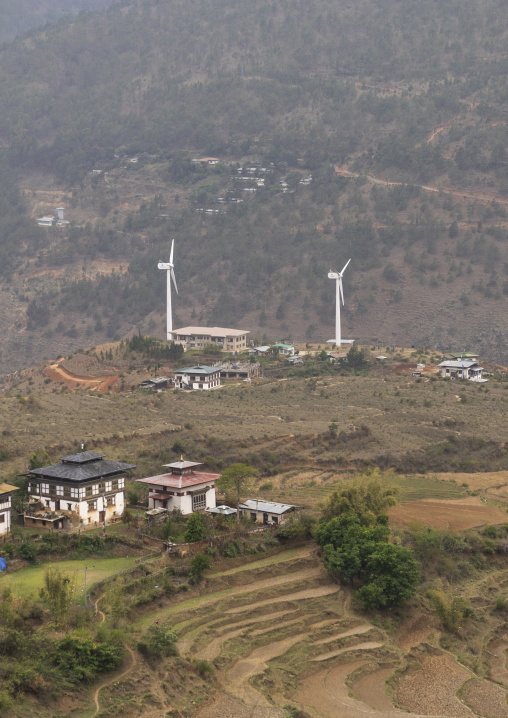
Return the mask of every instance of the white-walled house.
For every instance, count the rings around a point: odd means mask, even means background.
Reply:
[[[12,492],[18,490],[18,487],[4,483],[0,483],[0,536],[10,533],[11,529],[11,498]]]
[[[167,473],[147,478],[136,480],[140,483],[147,484],[149,489],[149,496],[148,503],[149,509],[162,508],[169,510],[179,510],[182,514],[187,515],[200,510],[212,509],[216,507],[216,500],[215,485],[221,474],[218,474],[196,471],[195,467],[202,465],[198,462],[186,461],[182,460],[164,466],[169,469]]]
[[[483,367],[481,367],[477,361],[471,360],[462,360],[447,360],[440,363],[439,366],[443,378],[452,378],[465,379],[481,383],[485,383],[489,380],[482,378]]]
[[[266,525],[281,525],[286,521],[289,515],[297,510],[299,506],[268,501],[253,499],[249,499],[243,503],[240,503],[239,508],[241,514],[248,515],[258,523]]]
[[[188,367],[173,371],[175,388],[181,389],[208,390],[220,386],[220,379],[221,367],[211,367],[202,365],[201,366]]]
[[[61,463],[31,470],[28,485],[29,498],[36,510],[31,510],[30,505],[25,514],[25,525],[40,524],[44,519],[42,513],[46,512],[50,516],[49,525],[60,517],[70,519],[74,524],[77,520],[85,524],[106,523],[114,517],[123,515],[125,503],[124,496],[125,472],[136,467],[133,465],[116,461],[104,460],[104,455],[89,451],[84,451],[79,453],[62,457]]]

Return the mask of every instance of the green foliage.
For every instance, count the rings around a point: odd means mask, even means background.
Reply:
[[[71,636],[67,636],[56,644],[53,656],[53,662],[59,669],[63,676],[72,684],[78,684],[82,682],[91,682],[97,674],[117,668],[121,664],[123,657],[123,648],[120,644],[109,641],[105,642],[96,642],[90,638],[80,639]]]
[[[312,536],[316,521],[314,518],[306,514],[300,514],[296,515],[292,515],[281,525],[277,527],[276,534],[277,538],[282,539],[309,538]]]
[[[205,680],[212,678],[214,673],[214,667],[208,660],[194,659],[194,667],[199,676]]]
[[[201,541],[206,537],[206,531],[204,521],[202,515],[198,513],[193,513],[188,517],[185,533],[185,541],[189,543]]]
[[[191,573],[197,577],[201,577],[205,570],[209,569],[211,565],[211,560],[209,555],[201,554],[197,554],[190,562],[191,569]]]
[[[241,494],[245,494],[251,487],[253,478],[258,473],[252,466],[237,462],[223,471],[221,477],[217,483],[219,490],[227,494],[231,493],[236,496],[237,504],[239,506]],[[238,521],[240,516],[238,511],[237,516]]]
[[[389,485],[390,475],[383,475],[376,469],[371,478],[367,479],[361,477],[352,481],[341,490],[333,492],[329,498],[322,513],[322,521],[328,521],[337,516],[352,514],[358,517],[361,524],[368,525],[374,524],[378,516],[385,513],[388,508],[396,503],[397,488]]]
[[[58,625],[64,625],[67,619],[69,609],[74,597],[75,583],[71,578],[61,573],[57,566],[49,566],[44,573],[44,586],[40,591],[40,596],[49,608],[53,618]]]
[[[363,370],[368,368],[369,364],[366,353],[363,349],[359,349],[353,345],[345,358],[340,360],[341,365],[342,367],[357,370]]]
[[[50,464],[50,460],[48,455],[46,451],[44,450],[40,458],[35,451],[32,455],[29,461],[29,470],[44,467]]]
[[[379,544],[367,560],[365,568],[365,585],[357,592],[364,607],[368,609],[377,609],[403,605],[414,593],[420,576],[417,562],[412,551],[406,547],[389,544]]]
[[[159,656],[166,656],[177,655],[175,643],[176,643],[178,637],[176,631],[166,624],[154,624],[148,628],[146,640],[146,644],[151,654]]]
[[[183,346],[174,342],[170,342],[147,336],[143,336],[136,334],[131,338],[125,340],[126,351],[137,352],[143,356],[159,360],[171,360],[178,361],[183,357],[184,351]]]
[[[447,596],[443,591],[431,590],[428,595],[432,605],[443,625],[446,630],[451,633],[457,633],[464,620],[472,611],[467,604],[462,598],[455,596],[451,597]]]
[[[323,549],[325,567],[331,575],[351,583],[359,580],[364,583],[357,593],[366,609],[384,608],[401,605],[413,595],[419,578],[418,564],[412,550],[388,543],[389,531],[385,515],[379,515],[375,525],[362,525],[357,515],[346,514],[321,524],[316,531],[316,541]]]
[[[34,544],[24,541],[17,547],[16,552],[17,556],[32,563],[37,563],[37,549]]]

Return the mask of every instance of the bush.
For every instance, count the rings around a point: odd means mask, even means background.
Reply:
[[[196,671],[201,678],[206,679],[213,677],[214,670],[213,665],[207,660],[202,660],[196,659],[194,662],[194,667]]]
[[[188,519],[185,534],[185,541],[189,543],[201,541],[205,538],[206,531],[202,515],[198,513],[192,513]]]
[[[166,624],[159,625],[154,623],[148,630],[146,644],[148,650],[152,655],[163,656],[177,655],[177,652],[175,644],[177,640],[177,635],[176,631]]]
[[[201,577],[205,570],[209,569],[211,565],[211,560],[209,555],[201,554],[197,554],[190,562],[191,569],[191,573],[197,577]]]
[[[27,542],[23,542],[18,546],[17,553],[18,557],[22,558],[32,563],[36,563],[37,557],[37,550],[35,546]]]
[[[56,649],[53,656],[53,662],[70,682],[77,684],[83,681],[87,682],[93,680],[96,674],[116,668],[121,664],[123,657],[123,647],[113,642],[94,642],[91,638],[79,639],[68,636],[56,644]]]

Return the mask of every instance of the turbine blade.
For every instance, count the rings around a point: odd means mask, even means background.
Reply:
[[[173,264],[173,258],[174,244],[174,240],[173,238],[172,242],[170,254],[170,258],[169,263],[172,264]]]
[[[175,289],[178,295],[178,291],[175,276],[174,270],[175,269],[171,268],[171,277],[172,277],[175,288]]]
[[[340,293],[342,301],[343,306],[344,304],[344,298],[343,291],[342,278],[340,278],[339,281],[339,285]]]
[[[350,258],[340,273],[342,275],[346,269],[351,260],[351,258]]]

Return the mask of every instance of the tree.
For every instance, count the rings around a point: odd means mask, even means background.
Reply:
[[[176,655],[176,649],[175,645],[178,636],[175,630],[166,624],[161,625],[155,624],[148,628],[147,646],[150,652],[159,656],[165,656]]]
[[[44,585],[40,592],[40,597],[44,600],[48,607],[57,624],[62,625],[66,622],[68,612],[74,596],[75,582],[66,575],[61,572],[60,569],[54,566],[50,566],[44,573],[43,581]]]
[[[384,608],[403,605],[414,593],[419,577],[418,563],[412,550],[405,547],[387,543],[378,545],[367,561],[365,569],[365,584],[358,592],[364,607],[368,609]]]
[[[205,538],[205,527],[202,515],[198,513],[193,513],[188,517],[185,535],[185,541],[189,543],[201,541]]]
[[[240,502],[240,495],[248,490],[251,484],[251,479],[257,474],[256,470],[252,467],[242,463],[235,463],[223,472],[218,483],[219,488],[226,493],[232,492],[236,493],[237,505],[238,509]],[[237,522],[239,520],[239,511],[237,510]]]
[[[200,578],[204,572],[206,570],[210,568],[211,562],[210,557],[204,554],[198,554],[190,561],[191,569],[191,573],[198,578]]]
[[[360,479],[352,482],[340,491],[333,492],[329,498],[322,513],[322,521],[326,522],[335,517],[347,514],[352,514],[358,517],[361,524],[366,525],[372,525],[378,516],[385,513],[388,508],[396,503],[396,487],[386,485],[382,482],[380,473],[377,469],[373,474],[373,478],[367,481]]]

